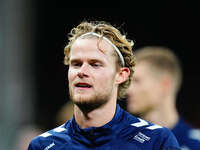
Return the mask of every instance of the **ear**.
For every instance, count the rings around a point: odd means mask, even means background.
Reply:
[[[168,92],[172,87],[172,82],[170,77],[166,75],[166,76],[163,77],[161,82],[163,89],[162,87],[164,94],[168,93]]]
[[[116,78],[115,82],[116,80],[116,84],[120,84],[126,81],[128,78],[130,74],[130,71],[128,67],[122,67],[124,68],[120,68],[120,70],[117,74]]]

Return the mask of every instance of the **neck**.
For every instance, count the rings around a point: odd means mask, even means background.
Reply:
[[[74,113],[75,119],[78,124],[81,128],[95,127],[99,127],[104,125],[110,121],[111,121],[115,114],[116,108],[116,101],[112,101],[110,100],[104,105],[100,107],[89,112],[83,112],[76,104],[74,108]]]
[[[171,99],[170,97],[169,99],[165,99],[165,101],[163,98],[164,103],[162,105],[157,108],[142,115],[141,116],[142,118],[151,122],[155,124],[157,124],[163,126],[164,126],[171,129],[175,126],[178,121],[178,117],[179,118],[175,103],[175,98]]]

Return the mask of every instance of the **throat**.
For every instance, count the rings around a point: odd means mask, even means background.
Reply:
[[[85,106],[84,109],[77,105],[75,105],[74,110],[75,119],[79,126],[84,129],[84,128],[95,127],[100,127],[104,125],[110,121],[111,121],[114,116],[116,109],[116,105],[111,104],[113,105],[111,106],[108,102],[100,107],[94,109],[88,108],[91,111],[85,110]]]

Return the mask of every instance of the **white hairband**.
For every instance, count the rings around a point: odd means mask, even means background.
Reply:
[[[100,37],[104,37],[102,38],[107,41],[111,46],[112,44],[112,46],[115,50],[120,58],[122,65],[125,66],[124,58],[123,57],[119,49],[107,38],[96,33],[92,32],[87,32],[89,33],[86,33],[80,36],[80,37],[78,38],[83,37],[87,35],[92,35],[96,36],[100,38]]]

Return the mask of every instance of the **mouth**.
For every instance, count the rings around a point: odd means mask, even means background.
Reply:
[[[86,89],[91,88],[92,88],[92,85],[91,85],[87,83],[79,82],[80,83],[76,83],[75,86],[75,87],[80,88]]]

